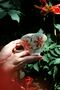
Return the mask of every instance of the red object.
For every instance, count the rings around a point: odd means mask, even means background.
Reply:
[[[35,5],[33,6],[41,11],[41,13],[43,13],[45,15],[50,12],[52,12],[54,14],[60,14],[60,4],[54,5],[55,6],[50,6],[46,3],[45,2],[45,6],[41,6]],[[43,0],[43,1],[44,1],[45,0]]]
[[[29,76],[25,77],[22,81],[24,87],[25,84],[25,90],[38,90],[38,89],[33,83],[33,78]]]
[[[60,14],[60,4],[58,4],[51,7],[51,12],[53,12],[55,14]]]
[[[33,79],[32,78],[28,76],[24,78],[24,79],[20,81],[21,80],[18,81],[17,77],[15,80],[14,77],[10,76],[9,73],[7,73],[5,72],[0,69],[0,90],[38,90],[37,87],[33,86],[32,81],[33,83]]]
[[[21,87],[17,80],[13,79],[15,78],[10,77],[9,72],[8,74],[0,69],[0,90],[24,90],[22,89],[21,88]]]

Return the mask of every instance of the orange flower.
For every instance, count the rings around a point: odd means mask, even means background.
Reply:
[[[58,4],[51,7],[51,12],[53,12],[55,14],[60,14],[60,4]]]
[[[44,5],[46,6],[42,6],[34,5],[34,7],[40,10],[43,15],[45,15],[51,11],[51,6],[48,6],[48,4]]]
[[[53,6],[49,6],[46,2],[45,6],[41,6],[43,7],[36,5],[33,6],[41,11],[41,14],[42,12],[44,16],[45,15],[49,13],[50,12],[52,12],[54,14],[60,14],[60,4],[55,5]]]

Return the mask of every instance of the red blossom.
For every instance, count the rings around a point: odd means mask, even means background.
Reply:
[[[40,10],[43,15],[46,15],[50,10],[50,5],[49,7],[47,3],[45,6],[42,6],[34,5],[34,7]]]
[[[46,5],[44,6],[33,5],[36,6],[34,7],[40,10],[42,14],[43,13],[45,15],[50,12],[54,13],[55,14],[60,14],[60,4],[55,5],[53,6],[49,6],[46,2]]]
[[[53,12],[55,14],[60,14],[60,4],[58,4],[51,7],[51,12]]]
[[[45,7],[41,7],[37,5],[34,5],[34,7],[42,11],[42,12],[46,12],[47,11]]]
[[[41,13],[46,14],[48,13],[48,9],[46,7],[42,7],[41,9]]]

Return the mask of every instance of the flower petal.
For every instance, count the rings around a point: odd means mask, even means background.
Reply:
[[[60,4],[58,4],[51,7],[51,12],[53,12],[55,14],[60,14]]]

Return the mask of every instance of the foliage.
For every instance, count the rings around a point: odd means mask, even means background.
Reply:
[[[59,40],[60,36],[60,24],[59,20],[60,14],[60,0],[32,0],[33,4],[32,3],[33,7],[33,10],[31,11],[33,11],[35,16],[37,17],[40,16],[39,19],[40,17],[40,25],[41,23],[40,27],[47,36],[48,39],[47,40],[41,53],[42,56],[43,54],[43,60],[34,62],[29,64],[26,64],[25,67],[27,73],[28,71],[28,73],[33,70],[34,70],[38,73],[41,74],[43,71],[44,79],[46,79],[50,81],[49,79],[51,79],[52,89],[53,90],[60,90],[60,40],[59,42],[60,38]],[[12,20],[17,20],[19,23],[20,19],[20,15],[23,15],[22,13],[24,13],[24,12],[21,13],[20,10],[22,11],[25,11],[20,9],[20,8],[21,2],[22,2],[26,2],[24,0],[18,1],[20,0],[0,0],[0,19],[4,17],[5,15],[9,14],[11,16]],[[32,17],[32,12],[31,12],[27,15],[31,15]],[[55,18],[58,17],[57,19]]]
[[[20,17],[21,13],[18,7],[17,8],[15,4],[14,6],[14,3],[10,0],[8,0],[4,1],[6,0],[1,0],[0,3],[0,19],[4,17],[8,14],[11,16],[12,20],[15,20],[19,22],[20,21]]]
[[[38,62],[38,61],[34,63],[28,64],[27,63],[27,68],[29,68],[29,70],[34,70],[38,73],[42,73],[43,71],[44,77],[44,79],[51,79],[51,83],[53,86],[52,85],[52,90],[54,89],[55,90],[59,90],[60,88],[60,82],[59,84],[60,80],[59,79],[60,75],[59,71],[60,67],[59,64],[60,66],[60,43],[58,44],[59,41],[57,40],[58,32],[60,35],[60,24],[58,24],[59,22],[57,24],[55,16],[56,17],[58,15],[60,15],[60,6],[59,8],[60,4],[54,5],[53,7],[53,3],[49,1],[47,4],[46,0],[42,0],[40,1],[44,1],[39,3],[41,3],[41,5],[40,6],[36,5],[34,5],[36,9],[40,11],[39,14],[43,16],[41,19],[42,19],[44,23],[45,23],[47,16],[48,18],[50,14],[51,16],[52,22],[51,23],[53,27],[52,30],[54,31],[51,31],[48,33],[45,32],[47,36],[48,39],[47,40],[42,51],[41,55],[43,55],[43,60]],[[44,6],[42,3],[46,4]],[[46,31],[43,29],[42,27],[43,31]],[[53,34],[53,38],[52,36]],[[42,72],[41,71],[42,69]]]
[[[38,73],[42,73],[40,71],[42,70],[44,73],[44,79],[48,79],[48,77],[53,77],[52,78],[52,82],[54,82],[54,86],[53,84],[54,88],[55,89],[53,90],[58,90],[56,89],[55,88],[57,88],[57,86],[58,84],[59,86],[59,82],[57,85],[57,82],[57,80],[58,82],[57,77],[59,77],[60,73],[59,75],[57,75],[59,72],[60,58],[60,45],[58,45],[54,42],[51,40],[50,41],[48,40],[52,38],[50,36],[45,44],[44,48],[41,54],[43,53],[43,60],[41,61],[30,64],[27,64],[27,68],[31,68],[29,70],[33,69]],[[51,78],[49,78],[49,79],[50,79]],[[56,84],[56,87],[55,85]],[[60,86],[58,87],[59,88]]]

